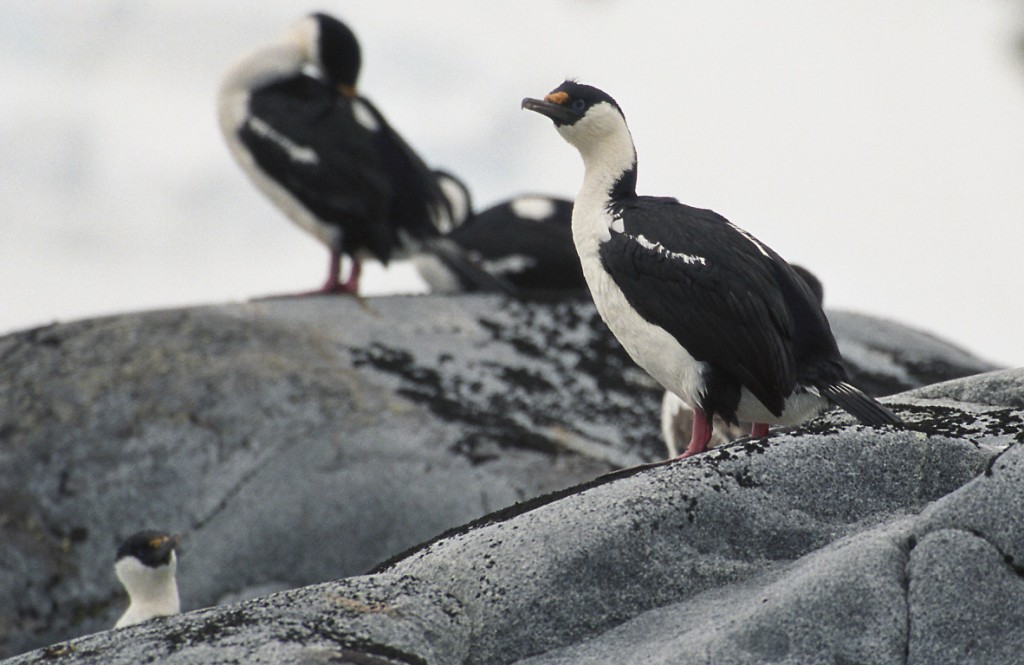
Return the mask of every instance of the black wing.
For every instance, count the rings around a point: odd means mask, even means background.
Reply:
[[[365,247],[385,261],[398,238],[388,216],[396,188],[374,133],[357,121],[352,103],[319,80],[305,75],[298,75],[252,92],[249,103],[249,119],[238,129],[239,137],[261,169],[283,186],[303,205],[324,223],[342,227],[342,250],[350,253]]]
[[[579,258],[573,243],[571,228],[572,202],[561,198],[541,197],[551,204],[552,213],[549,217],[539,220],[520,217],[516,212],[515,199],[495,205],[475,215],[467,222],[451,231],[447,236],[486,261],[492,261],[512,257],[524,257],[526,264],[505,274],[506,278],[520,288],[539,291],[548,290],[586,289]]]
[[[685,206],[672,199],[638,197],[616,205],[612,212],[622,220],[624,232],[612,231],[610,240],[601,244],[600,255],[603,264],[631,304],[645,320],[666,330],[699,361],[710,363],[745,385],[772,413],[781,414],[785,397],[791,394],[806,359],[838,353],[826,320],[808,287],[777,254],[712,211]],[[824,332],[825,342],[818,338]]]
[[[374,134],[375,144],[391,178],[393,194],[388,215],[397,228],[409,233],[413,238],[426,238],[438,236],[440,232],[439,227],[452,225],[449,220],[442,221],[441,216],[449,213],[449,203],[434,173],[402,138],[398,133],[393,130],[383,116],[369,100],[360,97],[361,102],[373,113],[381,129]]]

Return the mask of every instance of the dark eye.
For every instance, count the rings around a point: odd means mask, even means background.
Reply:
[[[586,102],[582,99],[577,99],[572,102],[571,107],[574,111],[581,112],[586,108]]]

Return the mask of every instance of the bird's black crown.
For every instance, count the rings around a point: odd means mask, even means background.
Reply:
[[[523,99],[523,107],[540,113],[552,119],[556,126],[571,126],[583,118],[591,107],[601,103],[609,103],[621,113],[621,109],[615,100],[609,95],[600,89],[571,80],[567,80],[545,96],[543,100]]]
[[[134,557],[147,566],[154,568],[161,565],[169,564],[171,555],[178,541],[178,537],[161,531],[153,530],[142,530],[132,535],[121,544],[117,552],[117,560],[130,556]]]
[[[354,88],[361,68],[361,51],[357,38],[349,27],[334,17],[321,13],[312,14],[319,27],[319,58],[324,70],[323,74],[334,84],[339,84]]]
[[[569,78],[548,94],[548,98],[557,95],[560,99],[563,93],[566,97],[564,103],[575,109],[580,110],[584,113],[592,106],[602,102],[608,103],[621,111],[617,102],[607,93],[593,86],[582,84]]]

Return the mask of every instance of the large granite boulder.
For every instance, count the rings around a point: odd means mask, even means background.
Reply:
[[[884,396],[947,380],[1000,369],[995,365],[930,333],[912,328],[894,321],[848,311],[829,310],[828,317],[852,382],[873,396]]]
[[[685,461],[636,467],[514,505],[446,533],[380,565],[373,573],[102,633],[42,649],[9,662],[172,663],[628,663],[1016,663],[1024,646],[1024,537],[1019,516],[1024,513],[1024,370],[1010,370],[929,388],[926,395],[904,394],[888,402],[907,419],[909,429],[865,428],[838,413],[758,441],[742,440]],[[969,393],[981,401],[961,401]]]
[[[554,304],[538,310],[502,299],[388,298],[362,303],[344,298],[311,298],[121,316],[25,331],[0,340],[3,377],[0,387],[0,575],[0,611],[0,656],[110,626],[126,603],[111,569],[117,544],[136,529],[150,526],[183,533],[179,576],[184,608],[211,606],[228,594],[246,596],[251,589],[288,588],[360,573],[381,560],[442,531],[522,499],[579,482],[619,466],[650,459],[657,446],[649,421],[656,394],[608,337],[594,332],[600,322],[588,307],[579,303]],[[624,423],[635,428],[627,438],[616,434]]]
[[[185,610],[362,573],[386,558],[493,511],[662,456],[656,415],[660,392],[625,356],[586,300],[519,302],[494,295],[374,299],[305,298],[119,316],[29,330],[0,338],[0,598],[0,643],[0,657],[112,626],[126,602],[111,570],[117,542],[140,527],[155,527],[184,533],[178,576]],[[938,340],[928,352],[954,376],[981,370],[983,362]],[[393,600],[405,593],[382,576],[345,581],[361,594]],[[893,346],[891,330],[873,342],[875,351],[897,357],[920,352]],[[330,585],[289,592],[299,607],[306,593],[336,594]],[[434,582],[417,582],[415,605],[434,592]],[[462,604],[467,601],[440,589],[436,602]],[[870,318],[857,329],[870,338]],[[390,632],[394,616],[381,619]]]

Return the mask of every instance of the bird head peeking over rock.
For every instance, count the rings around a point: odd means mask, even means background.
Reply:
[[[115,565],[115,573],[129,595],[129,607],[115,624],[115,628],[133,625],[155,617],[176,614],[181,610],[176,580],[177,559],[175,549],[180,540],[179,536],[153,530],[143,530],[132,535],[121,544],[118,550]]]
[[[521,106],[551,119],[560,135],[578,150],[584,162],[584,179],[572,213],[572,234],[586,282],[601,316],[633,360],[694,410],[692,436],[682,458],[704,451],[712,434],[712,418],[717,414],[729,425],[749,420],[753,436],[764,436],[770,424],[793,426],[836,404],[869,426],[902,423],[891,411],[849,383],[830,325],[814,292],[783,258],[761,241],[713,211],[691,207],[672,198],[637,195],[637,153],[622,109],[610,95],[595,87],[568,80],[541,99],[525,98]]]

